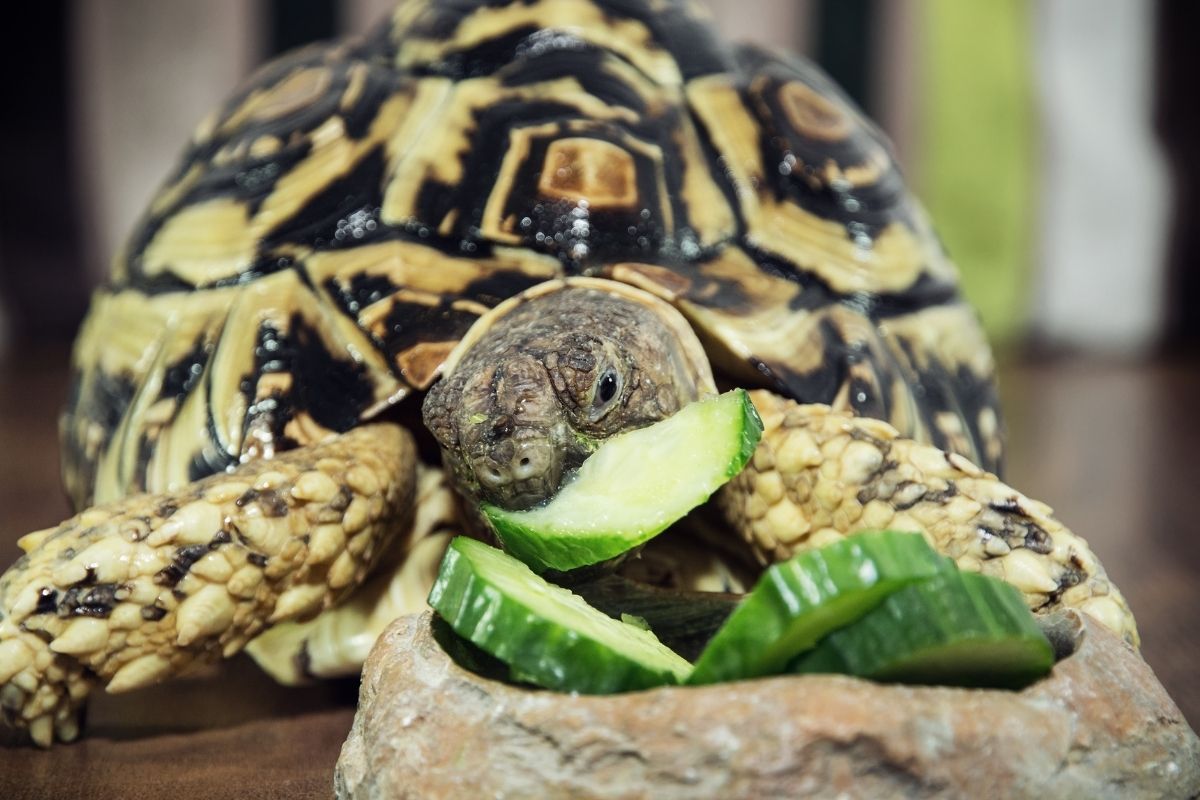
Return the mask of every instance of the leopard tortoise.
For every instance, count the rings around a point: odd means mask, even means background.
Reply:
[[[64,479],[77,516],[19,541],[25,553],[0,579],[0,709],[42,746],[79,735],[78,712],[94,685],[117,694],[249,649],[281,680],[354,670],[389,619],[419,609],[450,533],[477,529],[474,500],[521,508],[553,494],[563,474],[614,432],[651,423],[723,385],[750,387],[767,429],[750,467],[717,497],[709,532],[673,534],[626,565],[632,575],[685,588],[739,590],[766,563],[869,526],[920,530],[961,565],[1003,577],[1021,589],[1033,609],[1076,605],[1136,642],[1133,617],[1088,547],[1036,503],[997,479],[1003,453],[991,354],[973,311],[958,294],[955,269],[908,191],[881,133],[809,62],[722,42],[700,9],[682,0],[406,0],[368,37],[305,49],[267,65],[199,128],[95,294],[72,356],[73,384],[61,424]]]

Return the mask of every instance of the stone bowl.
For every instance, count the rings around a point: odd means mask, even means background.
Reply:
[[[798,798],[966,797],[1011,798],[1188,798],[1200,795],[1200,742],[1139,653],[1087,616],[1067,609],[1041,621],[1059,656],[1051,675],[1020,692],[879,684],[843,676],[788,676],[694,688],[673,687],[606,697],[580,696],[511,686],[460,668],[435,640],[431,613],[400,618],[380,637],[365,666],[356,716],[336,768],[335,787],[338,798]]]

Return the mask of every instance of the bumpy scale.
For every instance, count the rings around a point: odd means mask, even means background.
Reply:
[[[771,563],[863,529],[891,529],[923,532],[938,551],[953,558],[961,568],[996,576],[1016,586],[1034,611],[1064,606],[1079,607],[1136,646],[1138,633],[1128,605],[1086,543],[1053,517],[1050,507],[1030,499],[960,456],[902,437],[887,422],[837,413],[825,406],[801,405],[761,390],[751,394],[766,429],[751,465],[723,490],[719,502],[762,563]]]
[[[356,587],[393,534],[406,526],[415,491],[415,453],[411,435],[396,425],[378,424],[361,427],[330,441],[276,456],[267,466],[255,461],[232,473],[212,476],[172,493],[136,496],[86,511],[55,528],[27,535],[20,542],[27,554],[5,574],[0,586],[0,707],[9,724],[27,725],[35,742],[47,747],[55,737],[70,741],[79,733],[75,712],[96,682],[112,693],[126,692],[186,672],[190,667],[233,655],[268,624],[313,616]]]
[[[247,644],[246,652],[276,680],[285,685],[299,685],[316,679],[358,674],[373,644],[388,625],[401,616],[423,612],[447,545],[462,528],[454,494],[443,471],[419,463],[414,518],[401,540],[386,548],[372,574],[347,600],[309,620],[298,620],[273,626]]]

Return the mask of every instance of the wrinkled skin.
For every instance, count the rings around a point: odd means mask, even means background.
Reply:
[[[483,500],[510,509],[527,508],[553,496],[565,474],[580,464],[605,438],[662,420],[701,395],[680,341],[653,311],[634,301],[594,289],[575,288],[532,299],[498,321],[487,337],[472,348],[451,375],[431,388],[423,406],[424,421],[441,445],[444,461],[459,491],[473,501]]]

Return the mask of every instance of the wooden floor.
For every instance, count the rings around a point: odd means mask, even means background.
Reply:
[[[1010,432],[1009,481],[1027,494],[1050,504],[1069,527],[1086,537],[1132,605],[1141,630],[1144,654],[1195,729],[1200,721],[1200,478],[1200,363],[1117,364],[1062,360],[1007,367],[1001,381]],[[352,681],[290,691],[276,686],[241,658],[215,676],[155,688],[119,698],[97,697],[89,712],[89,735],[79,743],[40,753],[26,749],[0,749],[0,796],[8,799],[52,797],[245,797],[330,797],[333,765],[351,722],[356,689]],[[58,483],[55,417],[65,392],[64,353],[51,350],[0,363],[0,565],[16,559],[15,539],[25,532],[56,523],[68,512]]]

